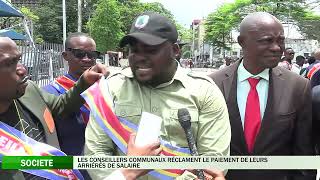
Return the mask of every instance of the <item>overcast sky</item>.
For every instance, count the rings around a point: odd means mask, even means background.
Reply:
[[[165,8],[171,11],[175,18],[180,24],[184,26],[189,27],[194,19],[202,19],[202,18],[207,16],[208,14],[212,12],[220,5],[224,2],[233,2],[233,0],[139,0],[142,2],[159,2],[164,5]]]

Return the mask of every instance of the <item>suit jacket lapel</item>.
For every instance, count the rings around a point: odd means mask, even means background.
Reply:
[[[31,84],[29,84],[26,90],[26,93],[22,97],[18,99],[21,104],[31,112],[35,116],[39,119],[42,125],[46,138],[47,143],[56,147],[59,148],[59,144],[57,140],[55,128],[53,132],[50,132],[48,125],[45,121],[44,117],[44,113],[46,109],[47,106],[46,105],[44,102],[39,100],[39,93],[35,90],[33,89],[33,85]]]
[[[232,148],[231,153],[235,152],[235,154],[240,155],[241,155],[245,152],[247,152],[247,148],[244,136],[243,128],[237,101],[237,70],[239,65],[241,61],[238,61],[238,62],[232,65],[228,69],[225,73],[226,77],[223,81],[224,94],[226,99],[226,101],[228,108],[232,134],[231,147]]]
[[[269,75],[270,76],[269,81],[268,96],[267,103],[264,115],[262,121],[261,125],[260,130],[257,136],[254,148],[254,153],[257,154],[262,151],[263,151],[265,147],[264,145],[267,145],[266,140],[266,138],[270,132],[271,128],[271,126],[274,122],[275,118],[274,119],[275,114],[274,113],[277,108],[277,105],[280,104],[281,98],[283,92],[280,87],[282,87],[284,79],[281,77],[282,73],[280,68],[276,67],[276,68],[271,69]]]
[[[30,93],[29,89],[27,89],[25,95],[18,99],[25,108],[38,118],[41,122],[41,123],[45,123],[41,121],[43,120],[42,115],[42,114],[44,111],[45,104],[41,104],[43,103],[38,101],[36,102],[34,101],[40,98],[34,96],[34,92],[32,92]],[[41,124],[44,125],[45,128],[45,124]],[[27,85],[30,86],[30,85],[31,84]],[[39,108],[40,107],[42,108]]]

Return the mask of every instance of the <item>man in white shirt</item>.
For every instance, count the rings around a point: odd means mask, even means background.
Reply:
[[[297,74],[301,75],[300,73],[303,67],[305,61],[305,57],[300,55],[296,57],[296,62],[292,64],[292,68],[291,71]]]
[[[231,57],[227,57],[229,56],[225,57],[225,63],[219,67],[219,70],[224,68],[230,65],[231,63],[231,59],[232,61]]]
[[[289,47],[290,48],[286,48],[284,52],[284,56],[279,64],[278,64],[279,66],[289,70],[293,69],[292,68],[292,61],[294,57],[295,53],[293,49]]]

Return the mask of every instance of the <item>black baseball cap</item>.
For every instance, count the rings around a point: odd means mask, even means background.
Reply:
[[[147,12],[142,14],[137,17],[132,25],[130,32],[130,33],[123,37],[120,41],[120,47],[123,47],[129,43],[133,40],[138,40],[148,45],[158,45],[164,43],[165,41],[169,41],[173,43],[177,42],[178,37],[178,33],[176,27],[172,22],[171,20],[164,16],[157,13],[151,12]]]

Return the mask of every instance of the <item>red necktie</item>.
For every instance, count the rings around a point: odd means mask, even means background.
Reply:
[[[248,78],[248,81],[251,87],[250,88],[247,99],[245,112],[244,127],[244,132],[247,145],[249,153],[252,153],[256,137],[259,131],[261,122],[260,107],[258,92],[257,93],[256,86],[260,79],[250,78]]]

